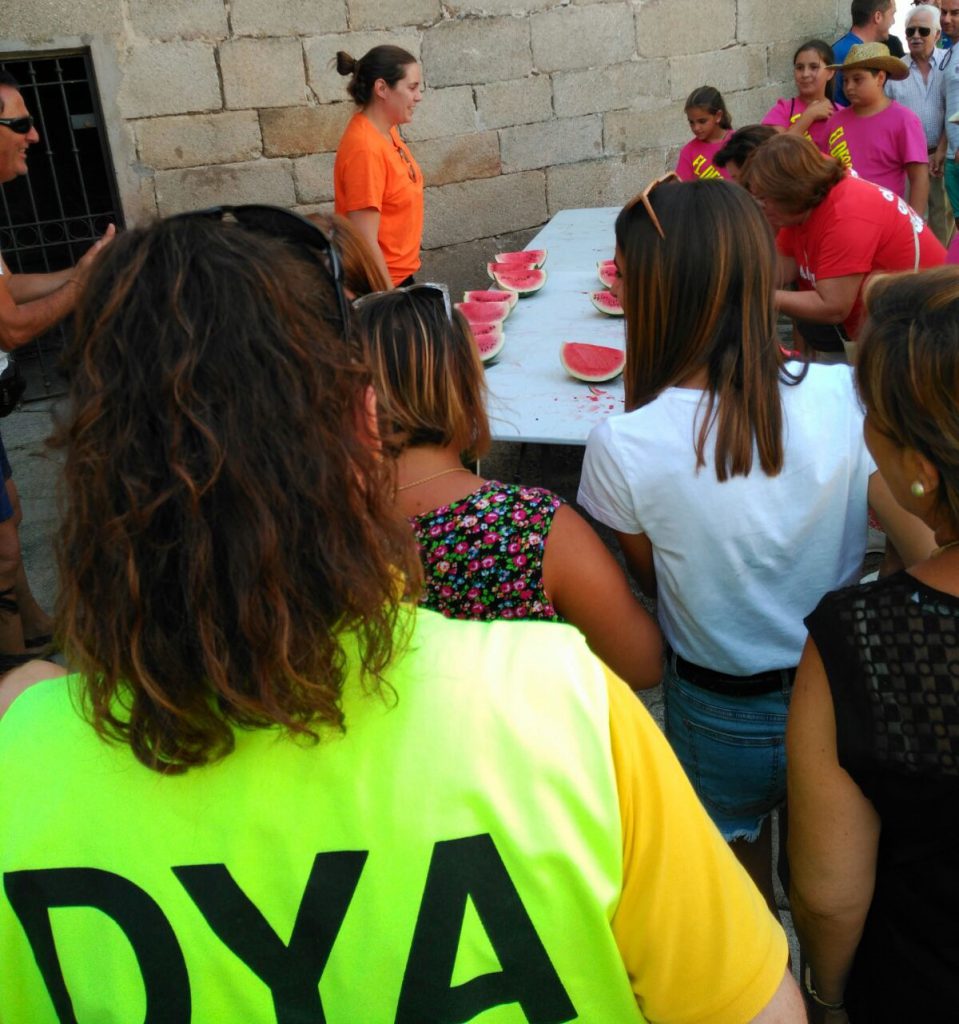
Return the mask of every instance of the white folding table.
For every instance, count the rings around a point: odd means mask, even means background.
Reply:
[[[602,288],[596,269],[597,261],[614,257],[614,222],[620,207],[565,210],[556,214],[526,248],[548,250],[546,285],[534,295],[520,299],[504,325],[505,344],[494,363],[487,365],[488,405],[493,440],[583,446],[592,427],[606,416],[624,411],[624,390],[621,376],[608,383],[589,385],[569,377],[559,358],[563,341],[587,342],[624,349],[624,319],[599,313],[591,304],[589,294]],[[473,288],[496,287],[481,280],[481,271]]]

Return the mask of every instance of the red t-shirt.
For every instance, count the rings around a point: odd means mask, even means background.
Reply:
[[[901,198],[889,190],[854,176],[848,176],[831,190],[824,201],[813,209],[803,223],[781,229],[777,237],[777,248],[782,254],[795,260],[798,268],[798,286],[803,290],[813,290],[818,280],[885,271],[912,270],[916,264],[916,246],[918,242],[919,267],[923,269],[944,264],[946,251],[919,215]],[[863,316],[861,290],[843,326],[854,339]]]
[[[343,215],[356,210],[375,209],[380,212],[378,239],[393,285],[398,284],[419,269],[423,222],[423,175],[395,127],[390,129],[390,139],[386,140],[363,113],[359,112],[350,119],[337,150],[334,167],[335,213]]]
[[[713,164],[712,159],[715,155],[725,144],[731,133],[727,132],[720,141],[712,142],[701,142],[695,138],[685,145],[681,151],[676,168],[676,172],[683,181],[692,181],[698,179],[716,179],[720,178],[729,179],[729,174],[726,169],[717,167]]]

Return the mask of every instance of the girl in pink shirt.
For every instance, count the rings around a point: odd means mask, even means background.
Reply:
[[[762,123],[774,127],[777,131],[806,136],[822,149],[827,137],[826,122],[835,110],[832,100],[832,84],[835,72],[827,67],[835,62],[833,51],[829,44],[819,39],[813,39],[802,44],[794,54],[793,65],[797,96],[791,99],[780,98],[762,119]]]
[[[713,158],[726,142],[732,129],[732,121],[720,92],[712,86],[703,86],[693,91],[686,101],[685,110],[689,125],[694,137],[681,151],[675,171],[682,180],[730,178],[728,171],[713,164]]]

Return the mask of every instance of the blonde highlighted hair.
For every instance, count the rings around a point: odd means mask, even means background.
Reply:
[[[384,444],[393,456],[408,448],[429,445],[443,446],[454,444],[464,457],[479,458],[487,453],[491,439],[485,406],[486,388],[483,369],[467,322],[456,309],[449,318],[441,293],[427,286],[415,286],[411,289],[390,291],[370,297],[356,307],[360,330],[364,337],[378,400]]]
[[[337,214],[327,214],[313,213],[306,218],[319,227],[336,246],[342,263],[345,288],[355,297],[389,289],[392,285],[376,261],[366,241],[347,218]]]

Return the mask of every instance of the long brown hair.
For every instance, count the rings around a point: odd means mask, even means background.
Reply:
[[[331,284],[319,264],[285,243],[230,225],[198,219],[175,219],[123,234],[104,252],[79,305],[75,336],[65,355],[71,370],[69,409],[52,442],[65,450],[65,505],[58,545],[61,590],[56,611],[67,660],[82,674],[86,708],[98,733],[128,742],[137,758],[155,771],[177,772],[218,759],[233,750],[234,728],[275,726],[315,740],[324,726],[343,727],[340,692],[351,670],[377,681],[393,654],[401,572],[416,582],[420,570],[406,527],[392,516],[390,475],[374,448],[364,413],[369,374],[344,343]]]
[[[868,316],[860,336],[856,369],[858,388],[872,426],[902,448],[913,448],[935,465],[941,479],[936,498],[952,525],[959,525],[959,266],[943,266],[917,273],[873,277],[863,293]]]
[[[468,324],[457,309],[448,317],[440,293],[422,287],[388,292],[369,297],[357,306],[358,323],[367,345],[381,415],[381,430],[394,455],[408,447],[455,444],[462,455],[472,459],[485,456],[490,444],[490,429],[485,409],[486,389],[485,376]]]
[[[773,200],[789,214],[801,214],[816,207],[825,200],[829,193],[845,176],[845,171],[834,159],[821,153],[813,142],[808,139],[784,133],[769,139],[751,153],[742,168],[738,182],[754,195]]]
[[[775,476],[783,465],[782,408],[778,385],[783,359],[777,338],[774,287],[775,250],[771,233],[755,202],[739,186],[713,181],[663,184],[648,195],[666,237],[660,237],[642,202],[635,200],[621,211],[616,222],[616,242],[622,263],[627,349],[625,380],[627,410],[650,403],[663,391],[705,370],[706,382],[694,445],[697,467],[704,467],[707,436],[715,429],[715,469],[718,480],[751,472],[755,444],[763,472]]]
[[[375,292],[389,290],[393,285],[377,263],[367,243],[348,218],[334,213],[313,213],[306,218],[320,228],[334,243],[340,255],[343,270],[344,284],[354,298]]]

